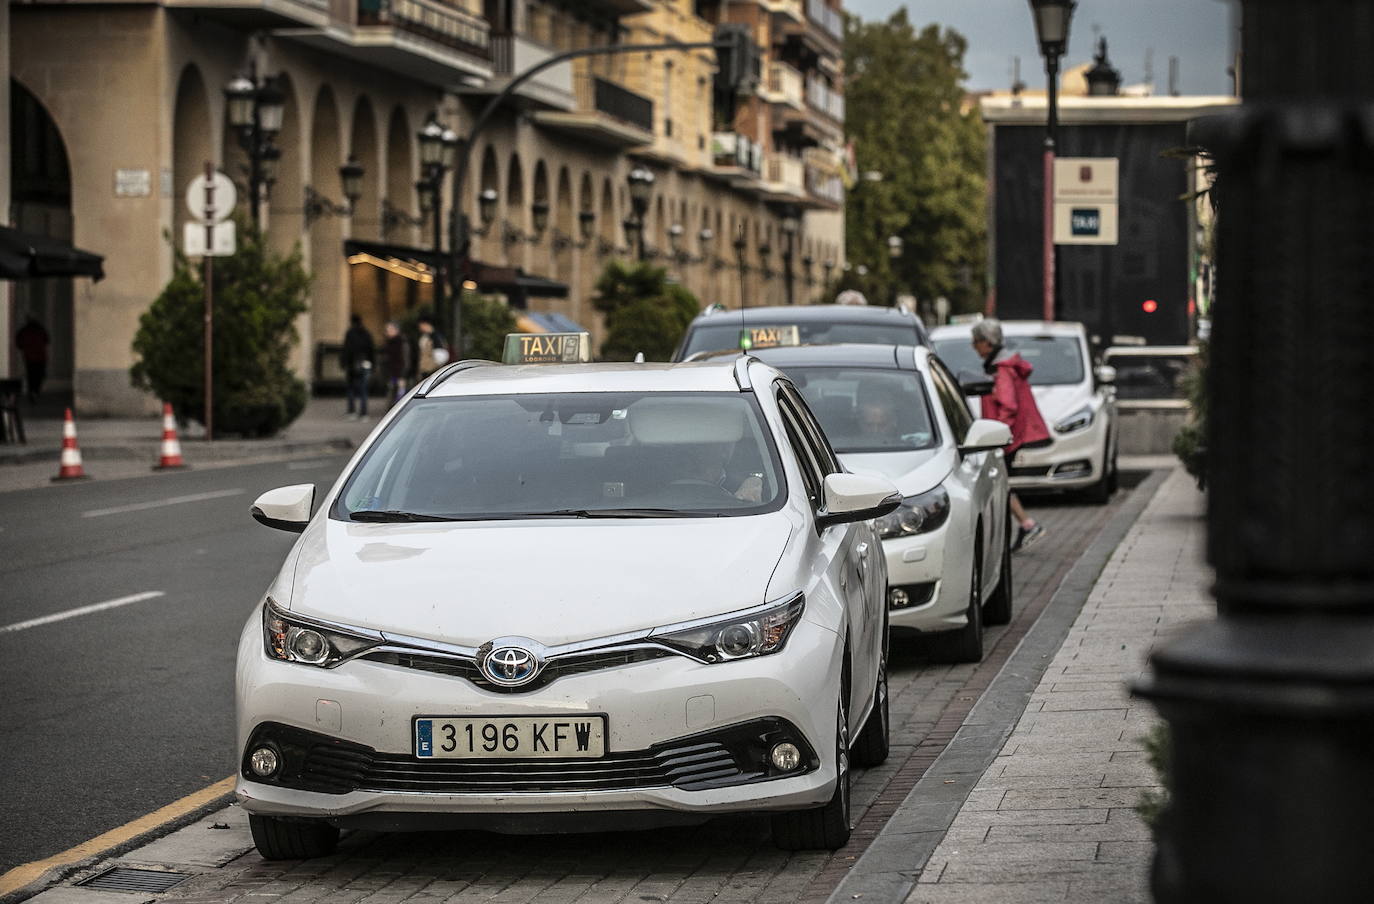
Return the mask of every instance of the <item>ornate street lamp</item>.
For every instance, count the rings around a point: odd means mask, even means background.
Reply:
[[[365,173],[365,169],[354,154],[350,154],[345,164],[340,167],[340,176],[343,194],[347,202],[348,212],[352,213],[362,195],[362,184]]]
[[[789,212],[784,218],[781,224],[781,229],[783,240],[781,252],[783,263],[783,271],[785,290],[785,303],[790,305],[795,303],[794,294],[794,281],[793,262],[797,237],[800,227],[799,221],[795,213]]]
[[[1043,318],[1052,322],[1057,316],[1057,272],[1056,247],[1053,240],[1053,183],[1058,127],[1057,97],[1060,58],[1066,53],[1071,20],[1076,4],[1075,0],[1030,0],[1037,36],[1047,73],[1047,122],[1043,161],[1043,215],[1042,219],[1043,293]]]
[[[628,174],[629,191],[633,214],[629,225],[636,237],[638,259],[642,261],[646,259],[646,245],[644,233],[644,221],[652,195],[655,177],[652,171],[642,166],[635,166]]]
[[[585,247],[592,239],[594,235],[596,216],[595,212],[591,210],[582,210],[578,212],[579,231],[582,242],[579,248]]]
[[[351,154],[339,170],[340,181],[345,203],[339,204],[320,193],[309,185],[305,186],[304,213],[305,224],[307,229],[319,218],[335,216],[344,217],[353,215],[355,206],[362,193],[362,181],[365,175],[365,169],[355,156]]]
[[[547,202],[538,200],[531,204],[532,223],[534,231],[534,238],[536,239],[544,233],[547,228],[549,216],[550,208]]]
[[[480,192],[478,197],[479,207],[479,218],[482,224],[481,229],[471,229],[472,233],[479,236],[485,236],[489,230],[496,216],[498,197],[497,189],[487,188]]]
[[[277,164],[281,151],[275,147],[274,142],[282,127],[285,107],[285,94],[274,77],[267,77],[259,81],[254,70],[247,75],[236,76],[224,88],[228,120],[249,160],[249,183],[247,197],[250,215],[255,228],[260,227],[260,203],[275,181]]]

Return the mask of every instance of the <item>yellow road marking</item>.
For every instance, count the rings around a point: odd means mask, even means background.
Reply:
[[[0,876],[0,896],[4,896],[37,880],[46,872],[56,867],[70,865],[100,854],[195,810],[232,791],[237,777],[230,776],[224,779],[130,822],[79,844],[63,852],[48,858],[14,867]]]

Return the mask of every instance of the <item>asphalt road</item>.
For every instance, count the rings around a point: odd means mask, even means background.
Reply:
[[[0,874],[16,865],[53,855],[233,774],[233,665],[238,635],[247,616],[279,566],[296,535],[263,528],[249,517],[249,506],[259,493],[276,486],[307,482],[327,487],[347,460],[337,457],[159,474],[135,479],[87,482],[0,494],[0,809]],[[119,604],[44,624],[33,621],[102,603]]]

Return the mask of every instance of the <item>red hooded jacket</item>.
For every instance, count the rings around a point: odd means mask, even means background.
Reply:
[[[1013,452],[1022,446],[1050,439],[1051,435],[1039,411],[1028,380],[1033,366],[1018,354],[1001,351],[993,362],[994,390],[981,398],[982,416],[1005,423],[1011,428],[1012,440],[1006,451]]]

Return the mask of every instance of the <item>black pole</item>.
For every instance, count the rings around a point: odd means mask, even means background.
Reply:
[[[1160,826],[1153,879],[1157,902],[1360,902],[1370,900],[1374,786],[1374,580],[1374,474],[1368,466],[1369,413],[1374,405],[1368,337],[1373,336],[1374,226],[1369,199],[1374,198],[1374,134],[1367,128],[1374,90],[1367,49],[1374,0],[1313,3],[1290,0],[1242,0],[1245,104],[1234,114],[1198,123],[1188,141],[1211,150],[1217,163],[1218,276],[1208,384],[1208,555],[1216,571],[1217,619],[1153,655],[1151,673],[1136,691],[1155,703],[1171,730],[1171,801]]]
[[[1045,58],[1047,77],[1047,118],[1043,160],[1043,208],[1042,212],[1044,287],[1042,317],[1050,322],[1057,319],[1059,310],[1058,269],[1059,251],[1053,237],[1054,217],[1053,189],[1055,162],[1058,148],[1058,89],[1059,55],[1055,53],[1047,53]]]
[[[442,169],[436,165],[428,175],[432,197],[433,252],[435,260],[435,269],[433,285],[433,308],[437,328],[443,333],[445,325],[445,263],[443,255],[443,234],[441,210],[442,192]],[[456,335],[458,324],[454,323],[454,334],[448,334],[451,360],[458,360],[460,356]]]

